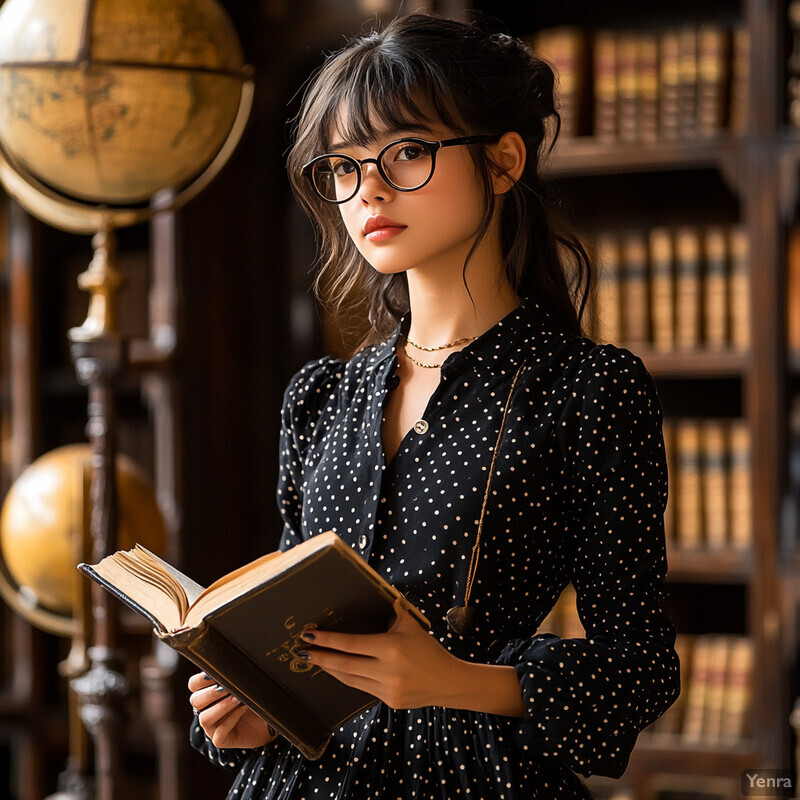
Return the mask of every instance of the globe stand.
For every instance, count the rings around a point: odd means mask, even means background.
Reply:
[[[120,278],[114,267],[115,239],[112,228],[107,227],[93,236],[94,256],[88,269],[79,276],[78,286],[91,294],[87,317],[82,326],[70,330],[71,352],[79,382],[88,388],[88,420],[86,429],[92,452],[91,506],[90,527],[94,563],[117,550],[117,491],[115,471],[116,453],[114,384],[127,365],[128,341],[115,331],[114,295],[120,284]],[[123,701],[129,690],[129,684],[121,671],[123,659],[117,649],[116,601],[98,586],[92,585],[92,645],[87,652],[91,665],[89,670],[70,682],[80,701],[80,717],[94,742],[96,795],[99,800],[112,800],[115,795],[115,783],[122,774],[120,740]]]

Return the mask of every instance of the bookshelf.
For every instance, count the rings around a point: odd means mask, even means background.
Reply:
[[[693,529],[670,539],[669,529],[677,524],[668,510],[669,602],[677,627],[698,642],[707,635],[734,636],[752,648],[753,666],[748,688],[751,710],[745,735],[738,742],[687,741],[680,735],[644,732],[624,776],[618,781],[590,777],[588,783],[597,796],[650,800],[705,797],[738,798],[740,770],[793,767],[789,717],[798,689],[791,677],[797,661],[798,529],[788,530],[780,505],[800,505],[798,497],[787,499],[786,470],[787,396],[800,393],[800,347],[787,351],[787,313],[800,315],[800,306],[785,306],[787,229],[799,219],[800,133],[786,121],[787,4],[770,0],[655,2],[642,7],[628,2],[600,4],[569,0],[562,4],[523,6],[512,3],[474,3],[471,7],[506,22],[512,32],[557,47],[550,60],[573,72],[562,81],[571,97],[563,98],[574,134],[563,137],[546,165],[566,198],[580,196],[572,215],[590,243],[609,230],[621,238],[636,231],[644,240],[655,227],[735,227],[749,242],[746,346],[705,347],[702,338],[689,347],[653,347],[653,336],[665,310],[652,305],[649,320],[622,320],[611,340],[640,354],[658,384],[667,423],[687,429],[702,427],[709,421],[743,429],[747,449],[738,456],[727,454],[726,464],[750,462],[744,482],[740,473],[737,494],[749,489],[749,526],[747,546],[704,546],[703,538],[715,523],[701,514],[716,489],[704,480],[713,456],[696,451],[671,462],[671,504],[677,494],[678,522]],[[626,64],[615,62],[617,86],[610,113],[613,132],[609,133],[608,63],[595,60],[615,31],[619,53],[632,39],[660,41],[659,56],[669,58],[668,31],[710,30],[729,45],[721,83],[728,102],[714,130],[685,135],[660,119],[661,128],[630,132],[631,104],[638,101],[639,125],[647,123],[647,71],[639,76],[637,97],[625,97]],[[643,302],[653,302],[652,286],[622,285],[610,292],[639,292]],[[702,118],[702,92],[695,63],[695,113]],[[624,324],[650,334],[627,342]],[[694,276],[700,293],[712,282],[703,272]],[[658,103],[670,95],[660,71]],[[443,11],[464,14],[465,4],[452,2]],[[655,262],[652,250],[647,253],[648,282]],[[726,521],[730,529],[742,522],[733,515]],[[680,325],[682,321],[667,318],[666,325]],[[680,102],[673,113],[681,120]]]

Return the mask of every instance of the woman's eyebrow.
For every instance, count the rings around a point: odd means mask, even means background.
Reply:
[[[431,135],[431,130],[428,125],[421,123],[417,124],[409,123],[408,125],[384,130],[374,133],[370,140],[370,144],[381,139],[398,138],[406,134],[424,134]],[[329,151],[333,152],[363,145],[348,141],[340,140],[332,143],[329,147]]]

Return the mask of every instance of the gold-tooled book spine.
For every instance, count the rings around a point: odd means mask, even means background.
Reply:
[[[673,351],[675,344],[675,310],[674,253],[672,231],[667,228],[654,228],[649,235],[651,271],[652,338],[654,349],[664,352]]]

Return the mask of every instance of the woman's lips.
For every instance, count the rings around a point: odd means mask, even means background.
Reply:
[[[386,241],[393,238],[401,233],[407,227],[386,217],[378,216],[368,218],[364,226],[364,235],[369,241],[374,243]]]

